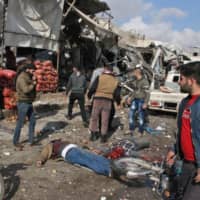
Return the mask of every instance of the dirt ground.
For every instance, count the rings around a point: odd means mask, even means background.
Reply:
[[[155,194],[147,184],[140,182],[136,182],[130,185],[124,183],[113,179],[98,175],[84,168],[77,167],[59,160],[50,160],[41,168],[35,167],[35,161],[43,145],[54,139],[61,138],[69,140],[73,143],[84,144],[93,147],[98,147],[109,146],[111,142],[127,137],[123,134],[128,130],[128,119],[127,121],[128,112],[127,108],[123,109],[117,111],[113,124],[115,130],[107,143],[102,145],[99,141],[93,142],[89,142],[89,136],[88,129],[83,127],[78,107],[74,109],[74,118],[69,122],[64,115],[66,112],[66,96],[61,93],[53,94],[44,94],[40,96],[39,100],[34,103],[37,115],[36,131],[42,131],[42,137],[38,138],[38,142],[35,146],[30,147],[26,144],[27,136],[27,127],[28,123],[26,123],[22,131],[21,139],[24,143],[25,147],[22,151],[16,150],[12,144],[13,130],[15,126],[15,122],[7,119],[0,121],[0,153],[1,165],[3,166],[2,173],[5,179],[6,193],[5,199],[22,200],[100,200],[152,200],[156,199]],[[176,120],[175,115],[164,113],[157,113],[155,112],[150,114],[150,126],[154,128],[163,128],[162,134],[156,135],[151,135],[146,133],[144,137],[148,139],[151,144],[150,148],[143,150],[147,155],[164,156],[167,151],[168,146],[174,141],[174,133],[176,130]],[[120,127],[116,126],[123,123],[123,129]]]

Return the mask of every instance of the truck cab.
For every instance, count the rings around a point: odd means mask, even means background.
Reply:
[[[179,104],[182,99],[188,95],[185,93],[181,93],[180,91],[180,87],[178,83],[180,75],[177,71],[170,71],[166,77],[164,85],[162,85],[157,89],[151,89],[150,96],[149,105],[149,109],[152,110],[157,110],[176,113],[178,109]]]

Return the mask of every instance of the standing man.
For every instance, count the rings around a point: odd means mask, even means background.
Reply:
[[[147,79],[145,77],[143,73],[143,66],[140,64],[138,64],[134,70],[133,73],[134,78],[135,76],[135,81],[134,81],[132,86],[134,91],[131,93],[127,101],[128,101],[128,104],[130,104],[129,118],[129,126],[130,134],[133,135],[133,133],[136,127],[136,121],[135,123],[136,115],[136,111],[138,115],[139,127],[139,132],[142,136],[144,129],[144,120],[145,110],[147,107],[150,95],[149,88],[149,83]]]
[[[85,94],[87,87],[87,83],[86,78],[81,72],[79,68],[74,66],[73,68],[73,72],[69,78],[69,79],[66,90],[66,94],[67,96],[69,92],[71,89],[71,93],[69,97],[68,112],[67,117],[70,121],[72,118],[72,111],[75,100],[79,100],[78,101],[80,107],[83,124],[86,127],[88,127],[88,123],[86,115],[85,106]]]
[[[175,156],[176,153],[183,162],[182,172],[179,178],[178,183],[178,188],[177,193],[175,199],[180,200],[199,200],[200,194],[200,62],[193,62],[180,66],[180,78],[179,83],[182,92],[189,93],[189,95],[181,101],[179,108],[177,120],[177,124],[178,130],[176,143],[175,148],[170,150],[167,155],[166,161],[168,165],[173,165]]]
[[[19,142],[20,135],[21,131],[22,126],[23,127],[26,117],[27,116],[30,122],[29,123],[29,140],[28,140],[30,145],[33,145],[34,141],[34,134],[36,121],[33,109],[33,105],[32,104],[35,99],[36,95],[36,88],[35,90],[36,83],[36,79],[33,73],[35,69],[34,65],[32,64],[25,64],[21,66],[20,67],[16,76],[16,84],[17,100],[18,118],[15,130],[14,131],[13,144],[18,147],[22,146]]]
[[[92,86],[97,77],[101,75],[105,70],[105,68],[102,63],[102,66],[98,66],[98,68],[93,71],[92,76],[90,82],[89,88]],[[110,113],[109,121],[108,130],[112,130],[112,123],[115,113],[115,108],[114,103],[112,100],[112,105]],[[93,102],[92,103],[93,105]]]
[[[107,136],[109,121],[112,104],[113,100],[115,100],[119,106],[120,104],[120,90],[119,86],[118,81],[115,77],[112,71],[113,70],[111,65],[107,62],[105,65],[103,74],[102,74],[96,78],[89,90],[88,95],[89,100],[92,96],[94,93],[93,102],[93,106],[92,111],[89,128],[91,132],[91,135],[90,140],[93,141],[97,140],[99,136],[99,127],[101,127],[101,142],[103,143],[107,141]],[[99,119],[101,119],[101,126],[99,126]]]

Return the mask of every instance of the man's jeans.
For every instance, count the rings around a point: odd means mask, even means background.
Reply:
[[[110,172],[111,172],[110,161],[102,156],[98,155],[97,155],[86,150],[84,150],[80,148],[72,148],[66,153],[65,157],[65,161],[69,162],[73,164],[78,164],[78,165],[86,167],[92,170],[98,174],[109,176]]]
[[[179,178],[178,176],[178,184],[177,193],[175,197],[175,200],[199,200],[200,198],[200,183],[195,183],[194,178],[196,176],[197,168],[194,163],[188,163],[184,161],[183,164],[182,172],[180,176]]]
[[[29,137],[29,143],[31,144],[33,143],[35,127],[36,122],[34,114],[33,109],[32,103],[23,103],[21,102],[17,104],[18,114],[18,118],[16,126],[14,133],[13,142],[13,144],[17,144],[19,141],[21,130],[22,126],[23,127],[26,117],[27,116],[30,122],[29,123],[29,132],[28,130]]]
[[[142,107],[144,103],[144,100],[142,99],[134,99],[131,104],[129,114],[129,127],[130,131],[134,131],[134,130],[136,127],[136,112],[138,113],[139,127],[139,132],[142,133],[143,133],[144,129],[144,111]]]

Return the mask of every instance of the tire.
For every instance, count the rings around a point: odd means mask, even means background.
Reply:
[[[1,174],[0,175],[0,200],[3,200],[5,190],[4,185],[4,180]]]

